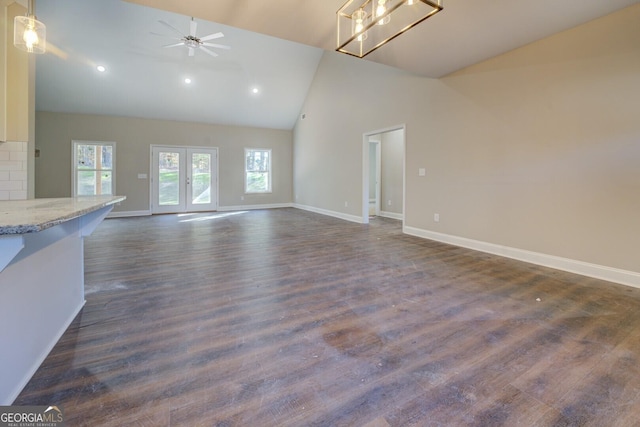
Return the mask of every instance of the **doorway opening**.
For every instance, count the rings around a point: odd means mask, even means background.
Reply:
[[[364,133],[363,138],[363,208],[362,213],[363,223],[368,224],[371,218],[378,216],[404,220],[405,198],[405,125]]]
[[[201,147],[151,146],[151,210],[153,214],[168,213],[178,213],[208,211],[216,211],[218,207],[218,163],[217,148]]]

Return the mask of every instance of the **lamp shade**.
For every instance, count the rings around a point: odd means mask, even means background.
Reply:
[[[26,16],[16,16],[14,19],[14,46],[27,52],[40,54],[46,52],[46,26],[32,15]]]

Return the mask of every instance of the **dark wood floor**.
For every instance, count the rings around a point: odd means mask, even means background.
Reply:
[[[403,235],[399,222],[380,218],[365,226],[293,209],[163,216],[106,220],[86,242],[86,305],[14,404],[24,405],[62,405],[69,426],[511,426],[640,426],[640,290]]]

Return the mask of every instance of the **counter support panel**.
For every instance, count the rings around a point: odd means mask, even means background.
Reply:
[[[84,237],[89,235],[111,210],[114,205],[108,205],[36,232],[0,235],[0,334],[0,405],[11,405],[84,305]]]

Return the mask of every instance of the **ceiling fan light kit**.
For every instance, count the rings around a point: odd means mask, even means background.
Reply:
[[[46,26],[35,17],[34,10],[35,12],[34,0],[28,0],[28,10],[26,16],[16,16],[14,19],[14,46],[19,49],[31,53],[41,54],[46,52]]]
[[[196,37],[197,29],[197,22],[191,17],[189,32],[189,34],[184,34],[179,30],[165,21],[159,21],[162,25],[171,30],[180,37],[165,36],[167,37],[171,37],[178,41],[178,42],[162,46],[165,48],[169,48],[183,46],[187,47],[188,51],[188,56],[194,56],[196,50],[200,50],[215,58],[219,55],[210,48],[224,49],[230,49],[230,46],[212,43],[208,41],[224,37],[222,32],[213,33],[206,36],[200,37]],[[157,35],[166,36],[161,34]]]
[[[336,13],[337,44],[336,51],[362,58],[371,53],[382,46],[415,26],[443,10],[443,0],[348,0]]]

